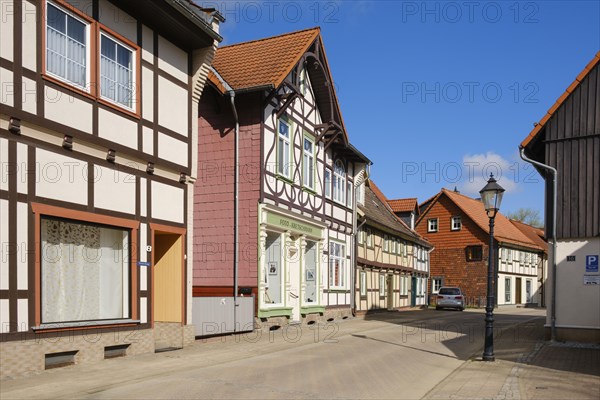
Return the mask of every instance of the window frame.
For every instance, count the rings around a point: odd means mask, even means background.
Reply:
[[[439,231],[439,222],[438,218],[431,218],[427,220],[427,232],[430,233],[434,233]],[[432,225],[435,224],[435,226]]]
[[[436,294],[438,293],[440,288],[443,287],[443,281],[444,281],[443,277],[432,277],[431,282],[431,292],[432,294]],[[439,281],[439,285],[437,285],[436,284],[436,281]],[[436,289],[436,285],[437,286],[437,291]]]
[[[390,248],[389,243],[390,238],[389,237],[387,234],[384,234],[383,239],[383,251],[387,253],[389,253]]]
[[[345,277],[346,269],[346,243],[335,240],[329,240],[328,269],[329,277],[328,281],[329,285],[329,289],[334,290],[344,290],[347,288],[346,275]],[[340,261],[340,281],[338,285],[334,284],[332,271],[333,263],[331,262],[337,259]],[[340,250],[340,256],[334,256],[332,253],[332,246],[339,246]]]
[[[381,299],[385,298],[386,290],[386,274],[384,273],[380,273],[379,276],[379,295],[380,299]]]
[[[96,21],[73,6],[60,0],[42,0],[43,7],[42,14],[44,16],[42,32],[43,37],[42,62],[42,72],[43,76],[65,87],[79,91],[86,95],[95,96],[95,87],[91,84],[94,77],[94,70],[93,56],[95,52],[95,41],[92,33],[96,31],[95,27]],[[86,78],[85,87],[78,84],[49,71],[47,67],[47,62],[48,40],[47,36],[48,22],[48,4],[56,8],[67,15],[77,20],[86,26]]]
[[[326,167],[324,169],[324,173],[323,184],[324,186],[323,191],[326,199],[332,199],[332,174],[333,174],[332,170]]]
[[[362,270],[359,273],[359,294],[361,299],[366,299],[367,295],[367,275],[366,271]]]
[[[511,304],[512,300],[512,292],[511,288],[512,284],[512,278],[508,277],[505,277],[505,303],[510,304]]]
[[[291,162],[293,154],[292,152],[293,148],[293,126],[291,122],[285,116],[281,116],[281,117],[277,119],[277,123],[276,156],[276,175],[281,178],[290,181],[292,180],[292,162]],[[280,140],[287,141],[288,146],[287,153],[287,163],[282,163],[282,160],[279,159],[280,155]],[[287,140],[280,132],[280,127],[282,123],[288,127],[288,136]],[[286,168],[287,164],[287,175],[285,174]],[[282,173],[281,168],[284,168]]]
[[[481,245],[470,245],[465,247],[465,258],[467,262],[473,262],[482,261],[483,259],[483,246]]]
[[[74,324],[62,323],[58,326],[54,324],[44,325],[41,321],[41,275],[41,259],[42,255],[41,242],[41,220],[43,216],[58,218],[93,224],[97,224],[130,230],[129,236],[131,249],[138,249],[138,233],[141,222],[127,219],[82,211],[78,211],[50,205],[32,202],[31,210],[34,215],[34,234],[37,245],[35,252],[35,270],[34,277],[35,299],[34,323],[36,331],[57,330],[66,330],[81,326],[81,323]],[[138,282],[137,251],[129,251],[129,300],[130,314],[129,319],[104,321],[90,321],[92,326],[104,327],[121,326],[138,326],[142,323],[139,319],[138,294]],[[185,228],[181,233],[185,236]],[[85,325],[90,327],[90,322]],[[150,319],[145,323],[151,323]]]
[[[316,168],[316,146],[314,137],[305,132],[303,133],[302,148],[302,186],[307,189],[314,192],[315,188]],[[306,141],[311,143],[312,149],[312,154],[308,154],[308,155],[312,160],[312,185],[307,184],[306,179],[308,175],[306,171],[306,166],[305,159],[307,156],[307,153],[304,145]]]
[[[451,231],[459,231],[462,229],[462,225],[461,216],[454,216],[452,217],[451,218]]]
[[[103,26],[98,28],[98,65],[97,69],[98,83],[98,100],[107,105],[122,108],[133,113],[137,112],[135,106],[138,102],[137,96],[139,77],[137,74],[138,69],[141,70],[140,62],[137,56],[138,52],[135,44],[122,36]],[[104,36],[110,40],[130,51],[132,59],[132,74],[131,107],[123,104],[117,101],[102,95],[102,83],[101,85],[102,70],[101,66],[102,36]]]
[[[92,18],[64,0],[41,0],[40,5],[44,17],[38,22],[42,24],[42,44],[41,75],[43,79],[70,91],[72,91],[106,106],[113,110],[141,120],[141,110],[139,97],[141,82],[141,48],[135,43]],[[47,7],[49,3],[53,6],[81,21],[86,23],[89,43],[86,47],[87,51],[86,87],[84,88],[47,70]],[[132,61],[134,65],[132,77],[134,81],[132,106],[129,108],[119,103],[108,100],[100,95],[100,45],[99,45],[101,31],[113,40],[115,39],[133,50]]]
[[[374,244],[372,228],[368,227],[366,229],[366,244],[368,248],[374,248]]]
[[[332,179],[332,197],[335,202],[343,206],[347,206],[346,199],[347,172],[342,160],[339,159],[334,162],[334,165]],[[336,197],[336,187],[340,186],[339,187],[339,192]],[[341,174],[338,172],[340,168],[344,172]],[[339,185],[335,184],[339,181]]]

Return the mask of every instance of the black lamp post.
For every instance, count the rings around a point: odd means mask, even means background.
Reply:
[[[489,223],[490,239],[488,253],[488,268],[487,291],[487,297],[485,323],[485,341],[483,357],[483,361],[495,361],[493,343],[493,324],[494,320],[493,316],[494,298],[495,297],[493,288],[494,276],[494,253],[493,249],[494,243],[494,220],[501,204],[504,190],[497,182],[491,173],[490,177],[484,188],[479,192],[489,219]]]

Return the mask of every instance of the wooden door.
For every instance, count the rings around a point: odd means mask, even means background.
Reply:
[[[154,320],[160,322],[182,322],[183,304],[183,236],[178,234],[173,234],[155,233],[154,244],[154,264],[153,268],[154,276]]]
[[[516,304],[521,304],[522,302],[522,279],[520,278],[516,278],[515,291],[516,296],[515,303]]]

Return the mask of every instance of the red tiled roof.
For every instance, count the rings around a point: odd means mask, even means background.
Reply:
[[[320,28],[317,27],[276,36],[222,47],[218,48],[212,65],[226,82],[235,90],[271,85],[274,87],[278,87],[314,41],[320,34]]]
[[[600,50],[582,71],[548,111],[539,122],[522,142],[520,146],[525,147],[537,136],[548,121],[556,111],[579,85],[582,81],[600,60]]]
[[[485,210],[483,203],[480,201],[454,191],[443,189],[433,199],[427,209],[420,216],[419,221],[423,219],[431,208],[441,195],[445,195],[453,202],[477,225],[485,232],[489,234],[489,219]],[[510,220],[500,213],[495,216],[494,237],[499,241],[531,248],[536,248],[544,251],[546,248],[539,245],[530,239],[522,232],[513,225]]]
[[[418,205],[417,198],[407,198],[405,199],[396,199],[387,201],[389,205],[394,212],[406,212],[413,211],[417,208],[418,210]]]
[[[511,223],[524,234],[532,241],[545,250],[543,252],[547,252],[548,244],[544,239],[544,232],[543,230],[516,220],[510,219]]]

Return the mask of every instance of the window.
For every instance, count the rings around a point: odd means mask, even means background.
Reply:
[[[521,251],[519,257],[521,263],[524,263],[525,261],[525,252]]]
[[[325,168],[324,177],[324,190],[326,198],[331,198],[331,172],[329,169]]]
[[[315,154],[314,147],[314,142],[310,139],[308,137],[304,137],[303,158],[303,185],[308,188],[314,189],[314,165],[315,161],[314,154]]]
[[[373,241],[372,232],[370,228],[367,228],[366,230],[367,240],[366,238],[367,246],[369,247],[373,247]]]
[[[265,242],[265,263],[263,273],[265,286],[264,301],[266,305],[278,304],[282,304],[283,300],[282,289],[282,282],[283,274],[282,267],[283,262],[282,257],[281,234],[272,232],[268,232]]]
[[[405,258],[407,256],[408,248],[408,244],[405,242],[403,242],[403,249],[402,254]]]
[[[397,252],[397,241],[394,237],[394,239],[392,239],[391,246],[392,244],[391,252],[392,254],[396,254]]]
[[[432,218],[434,219],[428,219],[428,232],[437,232],[438,230],[438,219],[436,218]]]
[[[460,216],[455,216],[451,218],[451,230],[455,231],[460,230],[461,230],[462,225]]]
[[[379,296],[381,297],[385,297],[385,291],[386,279],[385,275],[381,274],[379,276]]]
[[[467,246],[466,249],[466,260],[469,261],[481,261],[482,259],[482,246]]]
[[[360,228],[357,235],[357,239],[359,244],[364,244],[364,239],[365,231],[361,228]]]
[[[517,250],[515,251],[514,262],[518,264],[520,259],[520,252]]]
[[[277,170],[278,174],[290,179],[291,174],[290,167],[290,134],[291,128],[289,123],[283,119],[279,119],[278,136]]]
[[[527,303],[531,303],[533,302],[532,291],[532,280],[528,279],[527,281],[526,279],[526,301]]]
[[[505,278],[505,303],[511,303],[511,278]]]
[[[360,271],[360,296],[362,297],[366,297],[367,295],[367,288],[366,277],[367,279],[366,272],[364,271]]]
[[[512,262],[513,260],[513,250],[511,249],[507,249],[508,255],[508,262]]]
[[[346,185],[347,187],[347,195],[346,193],[347,206],[350,208],[352,208],[353,193],[353,184],[351,184],[350,182]]]
[[[134,80],[135,62],[134,54],[135,50],[102,32],[100,35],[100,85],[101,97],[110,101],[117,103],[130,109],[133,109],[135,81]]]
[[[345,284],[345,268],[344,270],[345,263],[345,245],[337,242],[330,242],[329,263],[329,284],[330,288],[344,288]]]
[[[385,252],[389,252],[389,237],[386,235],[384,235],[384,250]]]
[[[501,258],[504,262],[506,259],[506,248],[502,248],[501,251]]]
[[[75,15],[51,3],[47,3],[46,16],[46,72],[59,79],[75,85],[89,92],[88,82],[90,82],[90,23]]]
[[[130,230],[70,220],[42,217],[40,225],[42,247],[41,266],[41,323],[50,323],[124,319],[130,318],[130,256],[128,250],[130,246]]]
[[[431,287],[432,293],[438,293],[439,290],[442,286],[442,278],[432,278],[432,285]]]
[[[45,16],[43,29],[44,37],[43,77],[63,86],[67,86],[85,92],[86,95],[116,107],[125,112],[139,116],[136,95],[140,72],[139,57],[139,46],[105,27],[73,7],[62,7],[57,0],[45,2]]]
[[[333,179],[333,200],[340,203],[345,204],[346,186],[346,176],[344,167],[342,162],[339,160],[334,164]]]
[[[364,204],[364,184],[363,186],[362,184],[358,186],[356,190],[356,202],[362,204]]]
[[[306,242],[304,258],[305,268],[305,279],[304,302],[307,303],[314,303],[318,301],[317,278],[318,273],[317,262],[318,259],[317,254],[317,242],[307,240]]]

